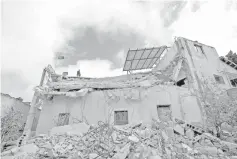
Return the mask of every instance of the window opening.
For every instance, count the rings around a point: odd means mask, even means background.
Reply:
[[[176,85],[180,87],[186,84],[185,81],[187,78],[184,78],[176,82]]]
[[[214,75],[214,77],[217,83],[221,84],[225,84],[223,77],[218,75]]]
[[[128,111],[115,111],[114,114],[114,121],[115,125],[124,125],[128,124]]]
[[[158,105],[157,107],[158,117],[159,117],[161,121],[170,121],[171,119],[171,114],[170,105]]]
[[[58,119],[57,127],[58,126],[62,126],[70,124],[69,123],[69,119],[70,113],[60,113]]]
[[[204,52],[202,46],[195,44],[194,45],[194,46],[197,52],[199,52],[203,54],[204,54]]]
[[[235,79],[230,80],[231,84],[233,87],[237,87],[237,78]]]

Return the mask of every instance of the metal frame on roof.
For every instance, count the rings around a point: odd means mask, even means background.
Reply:
[[[141,49],[131,50],[129,48],[127,55],[123,69],[123,71],[127,71],[129,72],[135,70],[149,69],[153,67],[156,62],[160,59],[160,57],[164,51],[167,47],[168,46],[160,46],[162,47],[145,48]]]

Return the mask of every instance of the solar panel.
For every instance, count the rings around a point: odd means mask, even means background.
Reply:
[[[160,47],[146,48],[133,50],[129,50],[127,54],[126,60],[124,66],[123,71],[140,70],[145,69],[149,69],[153,67],[156,62],[157,62],[161,55],[167,47],[166,46],[162,46]]]

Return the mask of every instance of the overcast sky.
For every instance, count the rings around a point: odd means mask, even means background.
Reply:
[[[200,1],[191,0],[187,2],[181,1],[173,1],[169,0],[165,3],[162,1],[147,1],[103,0],[99,1],[85,0],[66,1],[54,0],[41,1],[39,0],[3,0],[2,5],[2,29],[1,88],[3,93],[7,93],[15,97],[21,97],[26,101],[31,101],[33,93],[33,87],[39,84],[40,78],[43,68],[49,64],[53,65],[59,73],[65,70],[69,71],[69,75],[76,75],[76,70],[80,68],[83,76],[100,77],[118,75],[122,73],[122,68],[128,48],[139,48],[151,46],[171,45],[175,36],[181,36],[207,44],[215,47],[220,55],[224,55],[231,49],[236,52],[237,48],[237,0],[231,0],[224,1],[220,0]],[[63,55],[66,58],[60,62],[54,59],[59,55]]]

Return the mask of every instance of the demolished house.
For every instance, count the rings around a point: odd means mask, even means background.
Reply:
[[[160,119],[169,120],[173,117],[184,120],[190,123],[203,126],[204,122],[203,103],[197,98],[202,89],[202,79],[204,77],[213,79],[223,88],[227,90],[230,89],[236,90],[231,81],[237,78],[237,72],[235,68],[228,65],[219,59],[219,57],[214,47],[209,46],[183,38],[176,38],[174,44],[169,48],[165,46],[133,50],[129,50],[126,59],[123,70],[129,74],[115,77],[101,78],[72,77],[59,75],[49,66],[44,70],[40,85],[35,90],[35,94],[32,105],[41,103],[42,109],[37,127],[36,134],[46,133],[55,126],[59,126],[71,124],[79,121],[91,124],[96,124],[101,121],[116,125],[134,124],[138,122],[148,123],[155,119]],[[151,69],[146,72],[134,73],[132,72],[144,69]],[[27,129],[32,124],[28,124]]]
[[[207,132],[205,128],[205,113],[203,109],[204,104],[200,97],[203,92],[203,79],[214,80],[218,85],[226,91],[228,95],[235,98],[236,92],[236,87],[233,83],[237,78],[236,66],[232,64],[230,65],[218,57],[215,48],[193,41],[181,37],[175,39],[174,44],[170,47],[165,46],[133,50],[129,50],[126,59],[123,70],[128,72],[128,74],[115,77],[101,78],[87,78],[80,75],[73,77],[69,77],[66,72],[62,75],[56,74],[50,65],[43,70],[40,85],[35,88],[35,92],[27,119],[24,135],[15,144],[19,147],[15,147],[10,150],[3,152],[2,156],[12,155],[15,159],[26,158],[86,158],[91,159],[96,158],[100,159],[104,158],[123,159],[127,158],[136,159],[146,158],[153,159],[169,159],[173,158],[188,159],[202,159],[206,158],[227,159],[231,159],[236,158],[237,152],[237,143],[223,141]],[[35,113],[35,109],[40,105],[42,109],[36,131],[36,136],[30,137],[31,130]],[[233,136],[237,137],[236,131],[237,127],[233,131]],[[141,72],[142,69],[149,69],[145,72]]]

